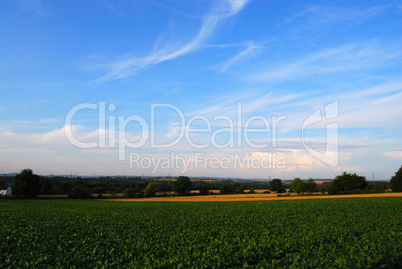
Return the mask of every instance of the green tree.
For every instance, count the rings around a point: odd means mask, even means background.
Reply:
[[[297,177],[298,178],[295,178],[293,182],[291,184],[291,189],[298,194],[298,195],[304,191],[304,183],[301,179]]]
[[[367,182],[366,178],[363,176],[359,176],[355,173],[353,174],[344,172],[342,175],[338,175],[329,185],[328,190],[328,194],[333,194],[348,193],[352,192],[366,188],[368,183]]]
[[[124,197],[128,198],[132,198],[136,197],[136,192],[134,188],[126,188],[124,191]]]
[[[322,183],[320,190],[320,191],[322,194],[326,194],[327,190],[328,192],[328,187],[326,186],[328,186],[327,182],[323,182],[325,183]]]
[[[235,187],[230,184],[224,184],[219,187],[220,191],[220,194],[231,194],[235,192]]]
[[[281,192],[283,192],[284,189],[283,184],[281,179],[272,179],[274,180],[270,181],[269,187],[271,188],[268,188],[272,191]]]
[[[173,191],[177,193],[179,195],[184,195],[191,190],[191,183],[190,178],[189,178],[186,176],[179,176],[176,181],[173,181],[172,183],[172,187]]]
[[[32,173],[34,172],[30,169],[23,169],[20,173],[15,176],[15,180],[13,188],[13,193],[16,197],[20,197],[23,196],[28,198],[32,198],[36,197],[39,193],[40,189],[40,176]]]
[[[40,179],[40,192],[38,193],[46,195],[52,194],[53,189],[53,185],[52,184],[49,180],[49,179],[43,177],[43,178]]]
[[[156,194],[156,189],[153,183],[149,183],[146,187],[144,191],[144,196],[147,197],[154,197]]]
[[[244,185],[239,185],[241,186],[236,187],[235,192],[237,194],[244,194],[244,191],[248,188]]]
[[[390,184],[392,191],[399,192],[401,192],[402,190],[402,165],[399,169],[391,179]]]
[[[78,199],[85,199],[92,198],[92,189],[87,186],[83,184],[79,184],[75,186],[74,186],[68,196],[69,198]]]
[[[200,187],[199,191],[200,195],[209,195],[210,193],[210,192],[207,186],[204,186]]]
[[[304,184],[304,191],[306,192],[313,193],[311,192],[316,192],[317,190],[317,185],[315,181],[311,178]]]

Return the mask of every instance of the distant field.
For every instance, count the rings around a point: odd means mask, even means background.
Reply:
[[[284,196],[280,197],[275,193],[265,194],[261,193],[266,190],[256,190],[256,194],[239,194],[219,195],[219,190],[214,190],[215,195],[211,195],[179,196],[168,196],[164,197],[142,198],[124,198],[110,199],[111,194],[102,194],[102,196],[107,198],[106,201],[122,201],[145,202],[155,201],[156,202],[217,202],[240,201],[260,201],[283,200],[292,200],[315,199],[347,198],[355,198],[378,197],[402,197],[402,193],[389,193],[367,194],[336,195],[321,195],[321,193],[315,193],[311,196],[298,196],[295,194],[290,194],[290,196]],[[38,198],[67,198],[69,195],[39,195]],[[115,196],[122,197],[124,193],[117,193]],[[191,191],[195,194],[199,193],[199,191]],[[93,194],[95,199],[99,194]],[[172,191],[167,194],[174,194]],[[162,196],[162,193],[158,194]]]
[[[108,201],[122,201],[143,202],[147,201],[149,202],[153,201],[154,202],[218,202],[251,201],[261,201],[284,200],[294,200],[317,199],[322,199],[345,198],[358,198],[381,197],[402,197],[402,193],[389,193],[367,194],[336,195],[320,195],[320,193],[310,196],[297,196],[295,193],[290,196],[286,196],[278,197],[278,194],[261,194],[263,193],[249,194],[245,193],[245,194],[214,195],[196,196],[181,196],[159,197],[148,198],[118,199],[108,199]]]
[[[83,268],[105,267],[110,268],[214,268],[254,267],[259,268],[399,268],[402,262],[402,198],[367,198],[300,200],[211,203],[164,202],[128,203],[58,199],[54,200],[0,200],[0,267],[11,268],[44,268],[48,267]]]

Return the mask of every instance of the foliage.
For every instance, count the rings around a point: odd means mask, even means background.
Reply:
[[[210,193],[209,189],[207,188],[209,187],[203,186],[199,189],[200,196],[201,195],[209,195]]]
[[[316,192],[317,190],[317,186],[316,182],[312,179],[310,178],[304,185],[304,191],[306,192],[313,193],[311,192]]]
[[[136,197],[136,192],[134,188],[126,188],[124,191],[123,197],[124,196],[126,198],[132,198]]]
[[[291,189],[298,194],[298,195],[304,191],[304,182],[299,178],[295,178],[293,182],[291,184]]]
[[[153,184],[154,183],[149,183],[145,189],[144,192],[144,196],[147,197],[154,197],[156,194],[156,189]]]
[[[328,188],[328,194],[338,194],[355,192],[357,190],[361,190],[365,188],[366,188],[367,184],[368,184],[366,178],[362,176],[358,176],[355,172],[354,174],[343,172],[343,174],[341,175],[336,176],[336,177],[330,184]]]
[[[13,187],[13,193],[16,197],[20,197],[23,196],[27,198],[31,198],[36,197],[39,193],[41,187],[40,184],[40,176],[32,173],[34,172],[30,169],[23,169],[20,173],[15,176],[15,181]]]
[[[191,179],[186,176],[179,176],[176,181],[172,182],[172,187],[173,191],[177,193],[179,195],[184,195],[191,190],[191,185],[192,185],[190,180]]]
[[[149,183],[153,183],[158,192],[166,193],[172,191],[172,181],[168,179],[164,180],[151,178],[129,177],[85,177],[85,178],[69,176],[50,176],[46,177],[41,177],[40,184],[41,188],[39,194],[45,195],[56,194],[67,194],[71,193],[72,188],[85,182],[85,186],[92,189],[93,193],[123,193],[126,188],[134,188],[137,197],[142,197],[144,190]],[[228,184],[232,186],[234,194],[234,189],[242,185],[246,185],[248,189],[252,188],[257,189],[268,189],[269,185],[266,181],[244,180],[240,181],[226,180],[220,180],[206,181],[200,178],[199,180],[192,182],[191,189],[196,190],[200,190],[204,189],[209,190],[219,190],[222,185]],[[1,178],[5,183],[0,185],[13,184],[15,180],[15,176],[6,176]]]
[[[225,184],[221,186],[220,187],[220,194],[231,194],[235,192],[235,189],[233,185],[229,184]]]
[[[143,203],[103,202],[92,200],[12,200],[0,200],[0,259],[2,268],[194,268],[333,268],[398,268],[402,261],[402,253],[400,249],[402,242],[402,198],[352,198],[348,199],[325,199],[259,202],[195,203]]]
[[[43,176],[40,180],[40,190],[39,194],[53,194],[53,187],[49,179],[44,177]]]
[[[390,184],[392,191],[399,192],[401,192],[402,190],[402,165],[399,169],[391,179]]]
[[[283,184],[281,179],[275,179],[271,180],[269,184],[269,188],[271,191],[282,192],[283,192],[284,188]]]
[[[238,194],[243,194],[247,187],[245,185],[241,185],[237,187],[236,186],[235,193]]]
[[[326,193],[328,190],[327,184],[325,183],[323,183],[320,188],[320,192],[323,194],[327,194]]]
[[[83,184],[81,184],[73,187],[69,195],[68,196],[69,198],[78,199],[87,199],[92,197],[92,190]]]

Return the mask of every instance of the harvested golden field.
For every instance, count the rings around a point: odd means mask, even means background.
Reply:
[[[171,202],[217,202],[240,201],[258,201],[281,200],[323,199],[346,198],[354,198],[377,197],[402,197],[402,193],[390,193],[368,194],[335,195],[324,195],[302,196],[292,195],[294,196],[286,196],[278,197],[277,194],[265,194],[258,193],[254,194],[240,194],[218,195],[194,196],[186,196],[166,197],[162,197],[144,198],[140,199],[136,198],[132,199],[104,199],[107,201],[119,201],[142,202],[150,201]]]
[[[66,198],[69,196],[66,194],[57,194],[55,195],[39,195],[36,197],[41,198]]]

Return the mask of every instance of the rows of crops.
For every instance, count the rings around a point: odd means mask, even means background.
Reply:
[[[265,268],[273,267],[336,268],[358,268],[379,267],[398,268],[402,260],[402,198],[362,198],[355,199],[307,200],[259,202],[197,203],[143,203],[55,200],[0,200],[0,267],[67,267],[72,268],[95,267],[178,268],[182,267],[215,268],[254,266]]]

